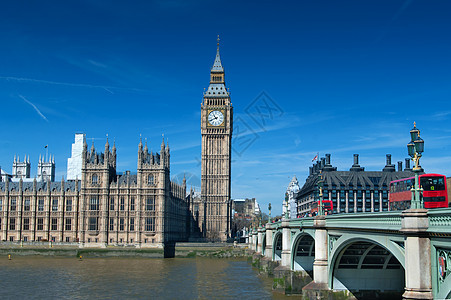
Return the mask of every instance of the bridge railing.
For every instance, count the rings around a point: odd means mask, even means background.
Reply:
[[[429,227],[427,231],[431,233],[450,234],[451,234],[451,208],[443,208],[441,209],[432,209],[428,211]]]
[[[359,229],[366,228],[364,229],[385,230],[395,230],[397,231],[401,229],[402,222],[401,215],[402,211],[389,211],[391,212],[366,213],[344,214],[339,214],[326,216],[326,226],[329,228],[342,228]]]
[[[367,229],[382,230],[389,230],[400,231],[402,224],[402,211],[387,211],[389,212],[360,213],[336,214],[326,216],[326,227],[331,228]],[[440,233],[451,234],[451,208],[443,208],[441,209],[432,209],[428,211],[429,225],[428,232],[435,233]],[[290,227],[313,227],[314,217],[307,217],[305,218],[289,219]],[[282,222],[281,221],[270,224],[273,230],[278,230],[281,226]]]
[[[289,226],[290,228],[305,227],[313,227],[314,219],[313,217],[307,217],[305,218],[301,218],[289,219]],[[280,221],[273,223],[271,225],[272,230],[277,230],[282,227],[282,222]]]

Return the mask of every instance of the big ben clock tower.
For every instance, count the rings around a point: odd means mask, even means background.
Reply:
[[[233,122],[233,109],[231,105],[229,93],[225,86],[224,71],[220,58],[219,49],[219,36],[218,38],[217,51],[214,63],[211,72],[209,89],[205,91],[201,108],[202,161],[201,166],[201,205],[199,220],[202,224],[198,224],[204,236],[210,240],[217,240],[226,241],[230,235],[231,219],[231,145]]]

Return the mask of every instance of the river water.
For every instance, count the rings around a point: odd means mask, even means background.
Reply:
[[[256,272],[247,261],[234,259],[194,258],[151,259],[135,258],[88,258],[81,260],[74,258],[16,256],[9,260],[5,257],[0,258],[0,281],[1,285],[0,298],[5,299],[49,299],[191,299],[282,299],[286,297],[271,291],[272,280],[259,278]]]

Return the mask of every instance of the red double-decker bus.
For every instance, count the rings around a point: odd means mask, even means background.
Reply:
[[[423,189],[422,197],[424,204],[424,208],[430,209],[431,208],[443,208],[449,206],[447,190],[446,176],[439,174],[423,174],[419,176],[420,187]],[[411,190],[415,183],[415,177],[411,177],[390,182],[389,203],[389,210],[402,210],[409,209],[411,205],[411,200],[412,194]]]
[[[324,210],[325,214],[329,215],[333,213],[333,205],[332,201],[328,200],[323,200]],[[313,202],[311,206],[311,210],[310,212],[312,216],[314,216],[318,214],[318,209],[320,200],[315,202]]]

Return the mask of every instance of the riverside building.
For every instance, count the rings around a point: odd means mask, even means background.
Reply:
[[[108,245],[132,245],[138,247],[161,247],[168,242],[182,241],[187,239],[187,231],[188,205],[186,201],[186,180],[180,185],[170,181],[170,147],[162,141],[160,153],[149,153],[147,143],[144,147],[141,140],[138,147],[138,157],[137,172],[134,176],[128,171],[122,174],[116,173],[116,148],[114,144],[111,150],[107,139],[103,153],[96,152],[93,144],[89,152],[84,138],[81,154],[81,179],[53,182],[51,177],[41,180],[25,181],[22,177],[16,182],[8,180],[0,182],[0,233],[2,241],[45,241],[78,243],[82,246],[95,247],[104,247]]]
[[[308,215],[311,211],[311,207],[314,202],[318,200],[318,179],[320,171],[323,179],[323,199],[332,201],[333,205],[333,213],[350,213],[371,212],[388,211],[388,201],[389,185],[390,181],[415,176],[411,168],[410,170],[410,159],[405,160],[406,165],[404,171],[402,168],[402,162],[398,162],[398,169],[396,170],[395,165],[391,163],[391,154],[386,154],[386,164],[382,171],[367,171],[359,165],[359,155],[354,153],[354,163],[349,171],[337,171],[337,168],[331,165],[330,154],[326,154],[326,158],[322,158],[315,164],[309,168],[309,174],[304,185],[296,195],[297,211],[297,216],[302,217]]]

